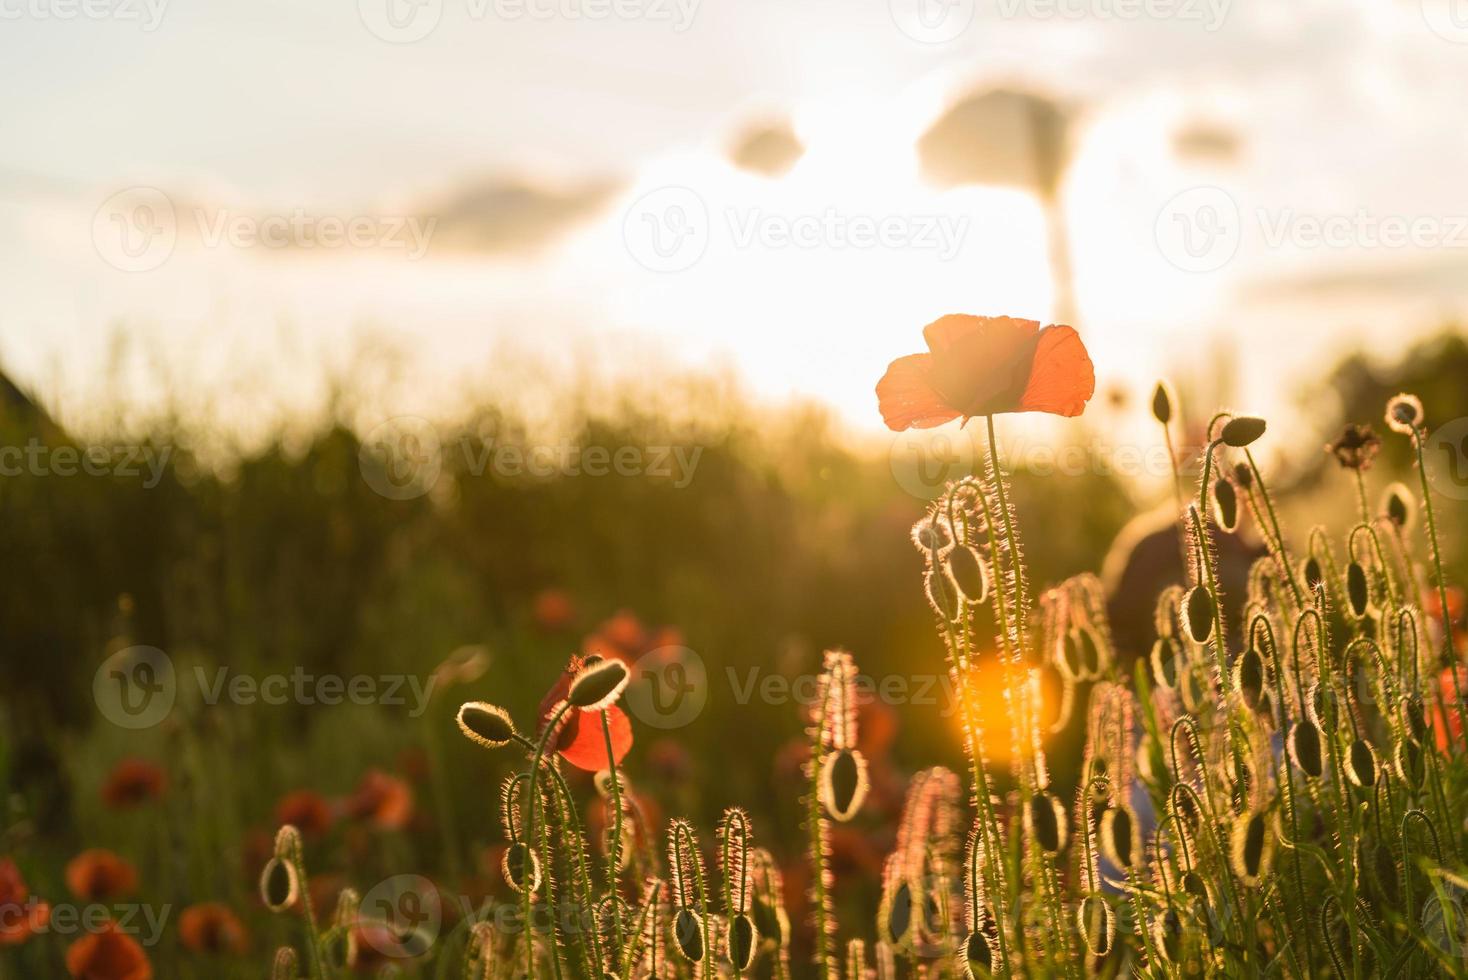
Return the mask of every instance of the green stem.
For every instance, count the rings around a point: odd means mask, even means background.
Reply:
[[[1465,711],[1465,704],[1458,673],[1458,661],[1449,610],[1448,598],[1431,493],[1425,466],[1425,456],[1421,429],[1413,428],[1413,440],[1418,462],[1418,470],[1424,501],[1424,512],[1433,561],[1441,610],[1444,654],[1453,682],[1455,697],[1460,724],[1460,735],[1468,748],[1468,715]]]
[[[615,756],[610,729],[609,714],[606,710],[599,712],[607,757],[611,789],[612,818],[609,825],[612,832],[608,850],[608,864],[607,875],[613,910],[613,928],[614,948],[620,950],[623,945],[623,933],[619,884],[620,876],[623,817],[619,776],[617,772]]]
[[[532,869],[533,859],[529,849],[534,846],[536,827],[536,817],[539,809],[536,795],[538,777],[543,757],[550,738],[571,706],[568,702],[562,702],[546,723],[537,742],[527,782],[527,822],[525,842],[527,856],[523,870],[524,878],[521,885],[524,938],[526,947],[525,957],[527,977],[534,978],[536,974],[534,959],[534,941],[532,923]],[[549,874],[549,867],[543,870],[542,878]]]
[[[1274,506],[1264,481],[1250,450],[1246,446],[1244,453],[1258,487],[1260,496],[1264,502],[1279,550],[1279,559],[1297,604],[1304,604],[1295,578],[1294,571],[1288,557],[1282,532]]]

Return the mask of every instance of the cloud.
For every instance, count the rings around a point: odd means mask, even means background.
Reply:
[[[773,124],[752,126],[745,129],[729,151],[729,158],[739,169],[769,177],[778,177],[787,173],[804,154],[805,149],[788,124],[782,122]]]
[[[598,216],[622,187],[614,180],[587,181],[571,187],[552,187],[513,177],[495,176],[463,185],[426,210],[423,219],[436,219],[434,250],[471,252],[488,254],[519,253],[544,247]]]

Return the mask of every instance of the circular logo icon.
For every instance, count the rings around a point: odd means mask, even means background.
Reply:
[[[132,646],[115,652],[105,660],[94,675],[93,695],[99,711],[107,720],[124,729],[135,730],[153,727],[163,721],[171,712],[177,695],[177,681],[171,658],[162,650],[149,646]]]
[[[1468,895],[1463,888],[1449,881],[1443,881],[1427,895],[1421,914],[1422,928],[1427,940],[1450,958],[1461,959],[1468,955]]]
[[[645,194],[631,205],[624,216],[623,227],[624,241],[629,252],[638,263],[653,272],[676,272],[686,270],[698,262],[708,247],[710,236],[710,222],[707,208],[702,198],[692,190],[682,187],[664,187]]]
[[[1431,31],[1441,38],[1455,44],[1468,44],[1468,0],[1421,0],[1421,9],[1424,20]]]
[[[439,937],[443,920],[442,897],[431,881],[419,875],[405,874],[391,877],[379,883],[364,894],[359,907],[360,938],[384,956],[401,959],[415,958],[428,952]]]
[[[173,204],[166,194],[156,188],[141,186],[121,190],[103,202],[94,215],[92,230],[93,243],[100,257],[116,269],[126,272],[143,272],[158,268],[171,256],[177,241],[177,217]]]
[[[667,646],[655,649],[645,654],[634,664],[631,680],[624,694],[624,700],[630,712],[640,721],[654,728],[665,729],[681,728],[693,722],[701,713],[707,703],[709,692],[708,676],[703,660],[695,651],[679,646]]]
[[[413,416],[398,416],[386,420],[372,429],[359,447],[359,465],[363,478],[374,491],[386,498],[396,500],[414,499],[428,493],[436,483],[442,469],[442,447],[435,427],[427,420]]]
[[[895,436],[889,450],[889,466],[895,480],[904,491],[916,498],[927,500],[935,499],[943,493],[948,483],[974,473],[975,445],[972,435],[965,429],[948,427],[937,430],[907,430]]]
[[[358,0],[359,16],[369,32],[378,38],[389,43],[400,44],[413,43],[426,37],[437,27],[443,13],[443,0]]]
[[[1432,430],[1429,435],[1424,446],[1427,474],[1432,485],[1445,496],[1459,500],[1468,500],[1468,417],[1460,417]]]
[[[942,44],[954,40],[965,32],[974,18],[976,6],[975,0],[889,0],[889,8],[894,23],[908,37],[922,44]]]
[[[1218,187],[1206,186],[1188,189],[1172,197],[1159,212],[1154,227],[1155,239],[1160,252],[1175,267],[1188,272],[1214,272],[1232,260],[1240,245],[1242,226],[1239,208],[1230,194]]]

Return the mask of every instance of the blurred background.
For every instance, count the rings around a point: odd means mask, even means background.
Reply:
[[[1292,538],[1350,521],[1355,491],[1323,448],[1347,420],[1378,423],[1387,396],[1416,391],[1441,437],[1433,473],[1450,565],[1462,581],[1461,504],[1468,496],[1468,197],[1461,176],[1468,25],[1447,1],[1245,3],[1240,0],[863,0],[859,3],[693,0],[364,0],[308,8],[282,2],[0,0],[0,491],[3,774],[8,786],[0,844],[35,893],[66,902],[69,860],[86,848],[107,848],[137,868],[135,883],[107,894],[176,908],[218,900],[246,924],[223,958],[167,928],[147,951],[164,976],[250,976],[291,926],[261,913],[251,877],[280,819],[315,820],[307,851],[327,908],[335,888],[415,872],[457,896],[499,895],[494,787],[511,763],[465,744],[451,723],[459,702],[477,697],[507,706],[524,730],[573,653],[608,650],[688,666],[703,695],[674,719],[634,708],[629,777],[651,812],[711,827],[722,807],[742,803],[800,891],[801,704],[750,683],[814,675],[823,647],[844,646],[871,677],[905,679],[907,694],[864,707],[861,733],[875,773],[872,804],[835,842],[844,903],[869,913],[907,775],[929,764],[961,765],[957,725],[941,684],[941,656],[907,531],[945,481],[972,469],[982,443],[952,427],[922,439],[883,431],[872,388],[892,358],[921,349],[921,326],[948,311],[1076,323],[1097,366],[1098,391],[1083,419],[1000,419],[1035,582],[1094,570],[1115,583],[1144,534],[1168,526],[1172,471],[1149,407],[1154,380],[1169,376],[1182,396],[1177,454],[1187,476],[1209,415],[1222,405],[1269,417],[1260,463],[1284,499]],[[334,705],[294,694],[271,704],[210,685],[298,675],[372,679],[376,694]],[[52,975],[70,937],[56,934],[8,951],[23,975]],[[117,671],[141,687],[170,678],[166,708],[137,717],[111,685]],[[1367,487],[1410,476],[1408,444],[1390,436]],[[1053,750],[1063,780],[1075,748],[1062,734]]]

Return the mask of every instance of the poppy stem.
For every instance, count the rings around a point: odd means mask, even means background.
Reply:
[[[600,719],[607,756],[613,815],[610,823],[611,835],[608,847],[608,865],[607,869],[608,885],[612,901],[614,950],[621,950],[623,942],[623,930],[619,884],[620,877],[623,818],[620,784],[611,734],[608,711],[602,710]]]
[[[1431,549],[1440,607],[1443,637],[1443,651],[1447,666],[1450,670],[1462,736],[1468,746],[1468,718],[1465,714],[1465,703],[1458,675],[1458,660],[1446,584],[1440,551],[1431,492],[1425,466],[1425,459],[1423,433],[1420,427],[1414,427],[1412,437],[1418,463],[1418,471],[1422,490],[1428,539]],[[1441,689],[1440,681],[1437,686]]]
[[[536,818],[539,808],[536,794],[538,777],[545,750],[553,733],[557,730],[562,719],[572,706],[564,700],[554,711],[544,727],[536,744],[527,785],[527,800],[525,844],[528,853],[535,846]],[[525,877],[521,887],[524,937],[526,948],[525,959],[527,977],[536,977],[532,920],[532,878],[529,872],[531,861],[527,859]]]

